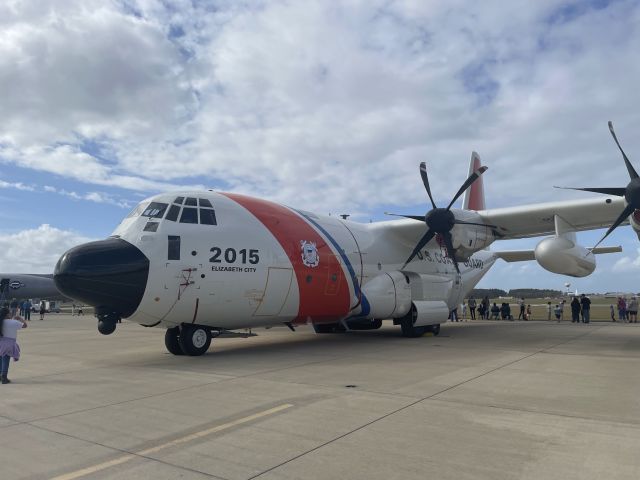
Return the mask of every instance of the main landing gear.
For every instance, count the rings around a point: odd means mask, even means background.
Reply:
[[[211,329],[197,325],[183,324],[180,326],[167,329],[165,336],[165,345],[168,351],[175,355],[179,355],[200,356],[207,352],[210,346],[212,338]]]
[[[394,321],[395,324],[400,324],[402,333],[403,336],[409,338],[416,338],[422,336],[430,331],[435,336],[439,335],[440,331],[440,324],[417,326],[414,325],[415,321],[415,312],[413,309],[405,316]]]
[[[414,338],[422,336],[427,333],[430,332],[435,336],[439,335],[440,331],[440,324],[429,325],[423,326],[414,326],[412,319],[403,318],[400,323],[403,336],[409,338]]]

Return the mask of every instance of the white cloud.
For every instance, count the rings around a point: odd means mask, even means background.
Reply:
[[[0,136],[0,156],[4,161],[98,185],[141,190],[167,190],[186,184],[217,185],[323,211],[374,211],[382,204],[406,205],[426,203],[417,171],[419,160],[428,161],[435,196],[444,203],[463,180],[470,151],[477,148],[491,169],[486,178],[491,205],[577,195],[549,189],[552,183],[591,184],[596,170],[599,183],[624,186],[625,171],[605,128],[605,120],[615,118],[628,151],[640,151],[640,144],[630,133],[640,128],[640,118],[634,109],[640,65],[633,61],[640,34],[637,24],[640,10],[633,2],[616,2],[601,9],[556,1],[452,3],[405,1],[389,2],[219,2],[214,9],[200,3],[178,2],[170,7],[159,1],[111,2],[50,1],[36,9],[31,2],[13,1],[0,8],[0,86],[3,92],[3,132]]]
[[[614,264],[611,269],[614,273],[632,272],[636,272],[636,273],[640,271],[640,248],[636,248],[637,257],[625,256],[618,259]]]
[[[0,234],[0,262],[5,272],[28,273],[52,273],[56,263],[62,254],[67,250],[79,244],[93,240],[77,233],[56,228],[44,223],[35,229],[30,229],[8,234]]]
[[[125,208],[131,208],[131,202],[113,195],[102,192],[89,192],[84,194],[73,191],[68,191],[64,189],[59,189],[55,187],[46,185],[42,188],[49,193],[55,193],[77,200],[86,200],[97,203],[103,203]]]
[[[21,190],[26,191],[34,191],[34,187],[30,185],[27,185],[21,182],[8,182],[1,180],[0,181],[0,188],[4,188]]]

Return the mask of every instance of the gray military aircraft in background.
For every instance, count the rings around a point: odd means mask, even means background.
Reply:
[[[53,280],[53,274],[0,274],[0,299],[7,302],[13,298],[23,299],[27,298],[32,299],[51,300],[62,299],[66,298],[57,288]]]

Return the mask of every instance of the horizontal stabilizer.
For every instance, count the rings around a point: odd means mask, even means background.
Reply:
[[[507,251],[493,252],[497,257],[502,259],[507,262],[513,262],[530,261],[535,260],[535,255],[534,250],[513,250],[511,251]],[[611,247],[599,247],[592,250],[593,254],[602,254],[622,252],[622,246],[613,246]]]

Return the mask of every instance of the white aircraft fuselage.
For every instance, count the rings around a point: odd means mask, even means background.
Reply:
[[[364,224],[294,209],[268,201],[238,194],[200,191],[162,194],[143,201],[114,231],[109,239],[79,246],[65,253],[56,268],[56,283],[67,295],[95,306],[99,317],[124,317],[145,326],[175,327],[186,324],[205,326],[214,330],[235,329],[286,324],[335,324],[339,322],[402,317],[417,309],[431,319],[421,319],[420,325],[441,324],[498,258],[488,251],[479,251],[465,261],[459,259],[459,275],[446,252],[434,238],[404,269],[403,262],[427,226],[414,220],[399,220]],[[489,227],[465,227],[453,236],[458,246],[473,250],[485,247],[495,239]],[[456,211],[456,216],[474,220],[475,211]]]
[[[136,246],[150,261],[146,289],[138,307],[128,319],[141,324],[171,327],[187,322],[223,329],[234,329],[290,323],[334,323],[349,318],[369,318],[373,299],[367,298],[366,287],[370,280],[386,272],[399,270],[411,248],[409,242],[404,249],[393,243],[384,224],[363,224],[288,208],[269,201],[236,194],[208,192],[187,192],[155,196],[141,205],[156,203],[168,211],[177,199],[207,200],[214,208],[181,205],[175,221],[165,218],[161,220],[139,215],[128,216],[112,234]],[[496,260],[490,252],[478,252],[468,261],[461,264],[459,277],[444,249],[436,245],[427,249],[409,265],[412,274],[425,274],[445,282],[446,302],[449,310],[453,310]],[[215,218],[215,224],[180,223],[185,209],[192,209],[193,218]],[[432,298],[427,290],[414,299]]]

